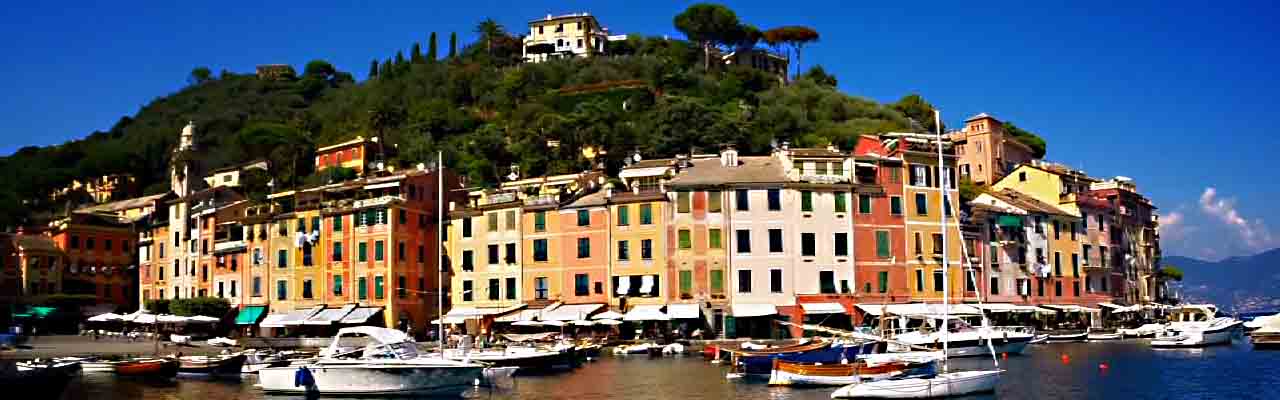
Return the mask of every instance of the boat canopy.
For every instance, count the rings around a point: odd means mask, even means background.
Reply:
[[[979,309],[971,305],[963,304],[951,304],[947,313],[945,305],[941,304],[919,303],[908,303],[904,304],[856,304],[857,308],[870,315],[876,316],[880,316],[887,312],[888,314],[907,316],[929,316],[940,315],[949,313],[956,316],[973,315],[978,315],[981,313]]]
[[[777,314],[777,310],[776,305],[764,303],[734,303],[731,308],[732,316],[736,318],[767,316]]]
[[[821,314],[845,314],[847,312],[843,305],[836,303],[801,303],[805,315]]]
[[[683,303],[684,304],[669,304],[666,311],[667,315],[674,319],[697,319],[700,315],[699,304]]]
[[[329,356],[339,355],[342,351],[341,342],[342,337],[362,335],[368,337],[378,343],[367,345],[363,351],[363,357],[368,358],[383,355],[389,355],[404,359],[417,357],[417,350],[410,337],[402,331],[380,327],[370,326],[357,326],[340,329],[324,353]]]
[[[669,316],[661,311],[662,305],[638,305],[633,307],[630,311],[626,313],[623,319],[625,321],[666,321],[671,320]]]

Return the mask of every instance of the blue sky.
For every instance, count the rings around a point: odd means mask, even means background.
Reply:
[[[939,107],[951,127],[977,112],[987,112],[1042,134],[1049,143],[1049,157],[1099,176],[1128,175],[1157,203],[1163,213],[1165,253],[1214,258],[1252,253],[1280,245],[1267,226],[1280,220],[1280,213],[1266,205],[1277,196],[1277,181],[1262,174],[1276,169],[1266,164],[1280,148],[1280,141],[1264,128],[1278,103],[1276,3],[1268,2],[1223,2],[1181,5],[1176,2],[942,2],[795,2],[752,1],[727,3],[743,20],[761,27],[800,24],[817,28],[823,40],[804,51],[804,65],[820,64],[836,75],[844,92],[888,102],[915,91]],[[371,59],[388,56],[437,31],[444,49],[449,32],[458,31],[462,43],[472,40],[474,23],[487,16],[520,33],[526,22],[549,13],[592,12],[613,32],[680,36],[670,21],[690,2],[478,1],[459,2],[323,2],[319,5],[230,1],[181,4],[155,1],[141,4],[29,2],[10,3],[0,26],[0,51],[8,56],[0,65],[0,153],[8,154],[23,146],[56,144],[104,128],[156,97],[178,90],[193,66],[247,72],[260,63],[289,63],[300,66],[310,59],[324,58],[362,78]]]

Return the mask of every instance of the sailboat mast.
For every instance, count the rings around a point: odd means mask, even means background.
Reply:
[[[940,111],[935,108],[935,132],[937,143],[938,176],[940,184],[940,207],[943,211],[939,216],[942,241],[943,298],[943,348],[943,373],[948,371],[947,355],[949,351],[949,305],[950,299],[949,290],[948,252],[946,214],[949,210],[947,206],[947,188],[949,184],[944,165],[941,130]]]
[[[437,209],[437,259],[437,308],[438,348],[440,349],[442,357],[444,353],[444,331],[443,326],[444,322],[443,303],[443,275],[442,273],[444,265],[443,245],[443,216],[446,211],[444,207],[443,162],[442,151],[438,151],[436,166],[436,172],[438,184],[437,191],[438,200]]]

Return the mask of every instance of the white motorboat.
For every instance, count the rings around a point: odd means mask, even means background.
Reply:
[[[662,348],[662,354],[667,355],[671,355],[684,354],[685,350],[685,346],[679,343],[672,343],[667,345]]]
[[[1171,323],[1169,328],[1164,335],[1157,337],[1150,342],[1151,346],[1156,348],[1169,347],[1201,347],[1215,345],[1230,344],[1233,338],[1240,332],[1242,323],[1238,320],[1228,317],[1219,317],[1206,321],[1180,322]]]
[[[1268,325],[1270,321],[1275,320],[1280,321],[1280,314],[1275,314],[1273,315],[1257,317],[1249,321],[1243,323],[1244,330],[1248,332],[1254,331]]]
[[[476,361],[498,367],[518,367],[521,371],[532,370],[549,370],[559,368],[572,368],[576,366],[576,357],[572,346],[557,346],[553,348],[544,348],[524,346],[510,346],[503,349],[472,351],[468,349],[450,349],[445,352],[445,358],[457,361]]]
[[[1164,332],[1167,328],[1166,324],[1149,323],[1135,328],[1125,328],[1117,329],[1117,333],[1124,337],[1149,338],[1154,337]]]
[[[1046,343],[1051,335],[1045,334],[1039,334],[1034,336],[1032,340],[1028,343],[1031,344],[1037,344]]]
[[[830,396],[834,399],[857,398],[905,399],[945,397],[994,392],[1002,370],[989,370],[985,371],[965,371],[942,373],[927,377],[893,379],[865,382],[840,388]]]
[[[1091,333],[1093,332],[1087,334],[1088,341],[1092,342],[1095,341],[1105,341],[1118,340],[1122,338],[1119,333]]]
[[[624,345],[614,347],[613,352],[615,355],[636,354],[648,354],[651,349],[662,347],[653,343],[638,343],[640,344]]]
[[[969,357],[990,355],[991,350],[988,346],[989,341],[995,353],[1023,354],[1033,338],[1032,334],[1024,331],[1008,330],[1000,330],[983,327],[973,328],[958,320],[952,319],[950,332],[927,332],[913,331],[900,334],[893,338],[897,341],[917,347],[923,347],[935,350],[942,350],[944,340],[948,348],[947,353],[948,357]],[[894,344],[889,346],[893,350]]]
[[[402,332],[380,327],[361,326],[342,328],[321,357],[311,364],[303,366],[270,367],[259,370],[260,387],[267,393],[355,396],[392,395],[458,396],[482,378],[483,364],[436,358],[420,357],[414,342]],[[342,353],[339,346],[342,336],[367,335],[373,342],[360,350]]]
[[[1086,331],[1075,333],[1050,334],[1046,342],[1053,343],[1084,342],[1088,337],[1088,332]]]

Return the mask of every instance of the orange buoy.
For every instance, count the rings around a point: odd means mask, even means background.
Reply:
[[[1099,368],[1103,370],[1105,370],[1109,369],[1109,364],[1105,362],[1099,364]]]
[[[1061,355],[1061,360],[1063,364],[1069,364],[1070,360],[1070,356],[1064,353],[1064,354]]]
[[[1008,359],[1008,355],[1006,351],[1005,353],[1001,353],[1002,360],[1003,359]]]

